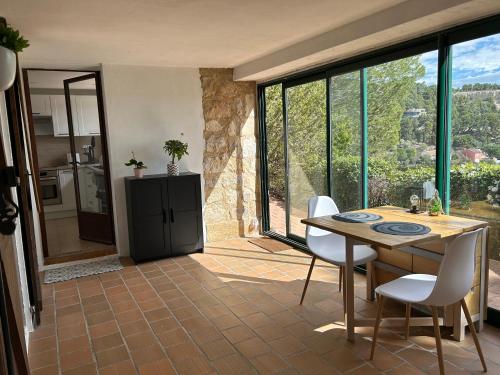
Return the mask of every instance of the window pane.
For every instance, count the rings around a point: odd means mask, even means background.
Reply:
[[[287,89],[288,142],[287,147],[289,168],[288,172],[289,187],[288,185],[290,210],[289,215],[290,225],[289,232],[300,237],[305,237],[305,226],[299,221],[307,216],[307,206],[309,198],[316,195],[323,195],[328,194],[327,181],[327,143],[326,120],[326,80],[320,80],[292,87]]]
[[[286,235],[285,188],[285,162],[284,149],[282,93],[282,87],[280,84],[265,88],[265,96],[267,155],[268,183],[269,209],[269,229],[282,235]]]
[[[370,208],[387,204],[405,207],[410,207],[409,198],[413,193],[424,199],[423,207],[434,191],[436,144],[436,84],[437,50],[420,55],[417,55],[368,68],[368,126],[369,178],[368,187]]]
[[[360,136],[361,131],[360,106],[360,72],[354,72],[332,77],[330,82],[331,86],[331,115],[332,169],[332,196],[341,212],[355,210],[361,208],[361,189]]]
[[[500,44],[500,34],[461,43],[452,47],[453,80],[452,115],[452,150],[451,155],[450,210],[452,214],[488,221],[490,225],[489,247],[490,267],[488,302],[489,306],[500,310],[500,185]]]

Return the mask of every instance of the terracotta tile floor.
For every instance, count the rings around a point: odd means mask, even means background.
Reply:
[[[373,362],[367,361],[372,329],[357,329],[355,345],[346,341],[343,328],[341,299],[337,289],[337,269],[320,263],[316,266],[304,305],[298,305],[310,258],[295,250],[272,254],[241,239],[207,245],[205,254],[198,254],[127,267],[123,270],[56,284],[43,286],[44,301],[43,324],[30,336],[29,355],[32,374],[87,374],[116,375],[139,374],[218,375],[259,374],[293,375],[360,374],[437,374],[437,362],[431,330],[412,330],[413,336],[407,341],[403,339],[399,330],[381,329],[380,344]],[[481,368],[471,339],[469,334],[464,342],[443,341],[448,374],[479,374]],[[487,326],[480,336],[489,367],[489,374],[500,374],[500,330]],[[364,300],[364,276],[356,275],[356,310],[362,315],[373,316],[374,305]],[[400,314],[400,306],[392,302],[385,311],[387,315]],[[444,336],[450,335],[443,329]]]

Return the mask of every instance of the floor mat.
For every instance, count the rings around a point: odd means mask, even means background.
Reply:
[[[268,237],[263,237],[261,238],[257,238],[248,240],[249,242],[258,246],[272,253],[277,252],[293,249],[293,247],[287,244]]]
[[[57,268],[44,271],[44,283],[49,284],[73,279],[86,276],[100,274],[123,269],[123,266],[118,258],[111,258],[102,260],[74,265]]]

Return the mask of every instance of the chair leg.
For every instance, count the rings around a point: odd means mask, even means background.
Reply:
[[[471,316],[465,301],[463,298],[461,301],[461,305],[467,320],[471,334],[473,338],[476,348],[482,364],[484,373],[485,372],[487,372],[487,367],[477,335],[474,324],[472,321]]]
[[[407,303],[406,305],[405,328],[405,337],[407,341],[409,337],[410,325],[411,306],[411,303]]]
[[[372,268],[371,277],[372,287],[374,291],[377,287],[378,286],[377,281],[376,271],[375,267],[372,261]]]
[[[342,291],[343,293],[343,304],[344,316],[346,312],[346,297],[347,299],[346,290],[346,271],[344,267],[342,267],[343,269],[342,275],[343,283]]]
[[[434,331],[439,364],[440,375],[444,375],[444,364],[442,346],[441,339],[439,322],[438,317],[438,311],[437,307],[433,306],[432,307],[432,315],[434,327]]]
[[[371,350],[370,359],[371,360],[373,360],[374,356],[375,348],[379,329],[382,317],[383,306],[384,302],[384,297],[381,295],[377,295],[378,307],[377,312],[376,323],[375,321],[374,331]]]
[[[310,267],[305,284],[301,298],[300,303],[300,305],[302,305],[306,292],[314,266],[316,258],[316,257],[317,256],[313,255]]]
[[[339,290],[337,291],[341,292],[342,291],[342,287],[343,271],[343,267],[341,266],[339,266],[339,280],[338,285],[339,283]]]

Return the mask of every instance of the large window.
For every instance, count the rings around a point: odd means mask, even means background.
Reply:
[[[436,159],[436,80],[437,50],[377,65],[367,69],[368,103],[368,150],[369,154],[368,173],[368,206],[373,207],[384,205],[409,206],[409,196],[415,194],[422,198],[425,207],[425,201],[431,198],[434,191],[434,183]]]
[[[490,261],[490,282],[488,306],[500,310],[500,108],[500,34],[452,45],[452,105],[450,171],[450,210],[452,214],[488,221],[490,225],[490,232],[488,249]]]
[[[417,194],[422,200],[423,209],[437,187],[443,201],[445,210],[452,214],[487,221],[490,226],[488,249],[490,263],[488,304],[495,309],[489,311],[488,319],[500,320],[500,15],[354,58],[283,79],[270,85],[259,85],[260,98],[265,98],[265,113],[263,126],[267,139],[267,162],[261,166],[269,178],[264,183],[264,194],[268,194],[269,204],[263,207],[265,229],[269,235],[279,234],[293,240],[304,241],[304,227],[299,220],[307,216],[307,200],[314,195],[328,194],[335,200],[341,212],[386,204],[408,207],[410,195]]]

